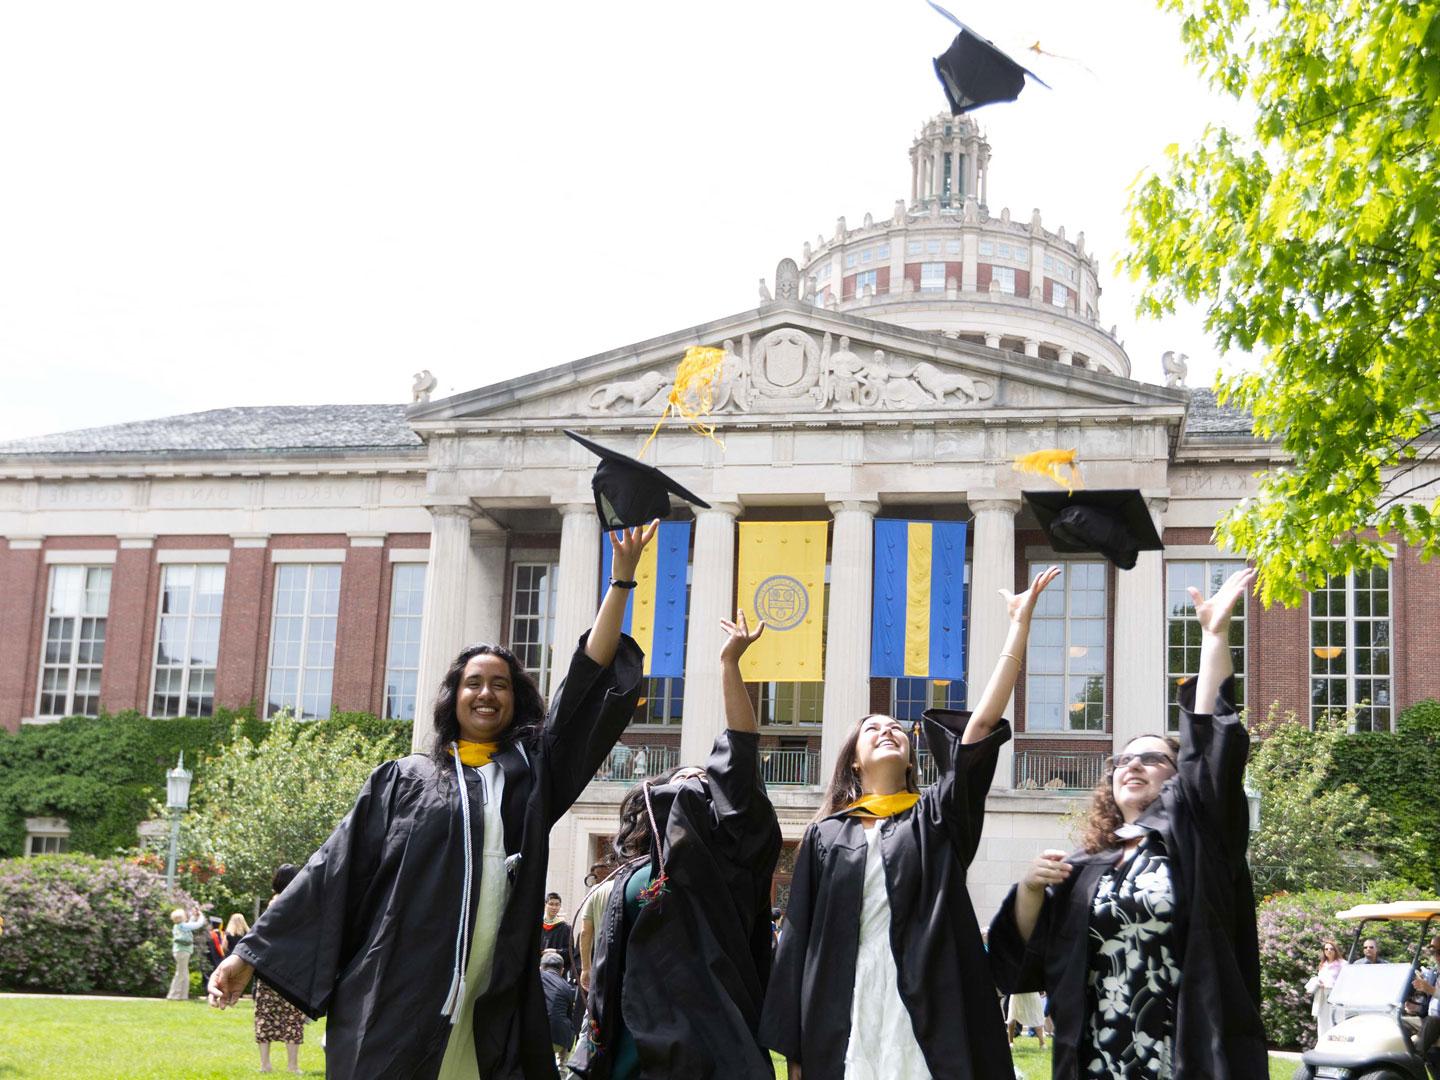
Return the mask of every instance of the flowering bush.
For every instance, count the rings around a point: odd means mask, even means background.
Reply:
[[[164,995],[172,968],[169,912],[193,903],[183,892],[167,892],[162,876],[126,860],[73,855],[0,860],[0,915],[4,920],[4,932],[0,936],[0,990],[78,993],[101,991],[138,995]]]
[[[1380,882],[1363,892],[1312,891],[1290,894],[1280,893],[1261,900],[1257,915],[1261,976],[1262,1011],[1267,1037],[1272,1045],[1309,1048],[1316,1040],[1316,1025],[1311,1013],[1311,996],[1305,992],[1305,983],[1318,972],[1322,942],[1333,939],[1346,956],[1355,927],[1334,918],[1336,913],[1358,904],[1398,900],[1414,895],[1414,888],[1400,882]],[[1377,938],[1382,958],[1408,960],[1414,946],[1413,933],[1397,925],[1379,928],[1371,924],[1366,933]]]

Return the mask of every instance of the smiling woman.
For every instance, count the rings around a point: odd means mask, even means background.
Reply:
[[[511,651],[494,643],[470,646],[455,658],[438,689],[433,716],[437,740],[431,751],[384,764],[371,775],[351,812],[210,978],[210,1001],[219,1008],[234,1003],[254,973],[313,1018],[327,1014],[327,1076],[345,1078],[403,1076],[423,1080],[506,1076],[554,1080],[552,1043],[537,963],[549,830],[578,796],[615,744],[639,697],[643,654],[620,630],[627,593],[612,584],[546,713],[540,693]],[[622,583],[630,578],[658,523],[611,535],[613,572]]]
[[[1180,740],[1146,734],[1127,743],[1095,790],[1080,852],[1043,851],[1008,897],[989,929],[990,956],[1002,989],[1011,992],[1048,991],[1055,1028],[1053,1075],[1057,1078],[1220,1076],[1253,1080],[1267,1077],[1253,893],[1245,857],[1249,819],[1242,785],[1249,738],[1234,709],[1229,636],[1230,616],[1255,574],[1241,569],[1207,600],[1189,589],[1203,636],[1199,675],[1180,689]]]
[[[895,718],[874,713],[856,721],[842,746],[821,811],[802,839],[761,1027],[764,1044],[788,1057],[791,1080],[805,1073],[815,1080],[925,1080],[932,1075],[966,1079],[1013,1075],[995,989],[966,885],[966,872],[978,848],[987,796],[1000,748],[1011,733],[1000,712],[1013,691],[1037,598],[1060,572],[1051,566],[1020,596],[1003,593],[1011,621],[1007,640],[974,713],[935,708],[924,713],[925,739],[938,767],[939,780],[919,791],[913,738]]]

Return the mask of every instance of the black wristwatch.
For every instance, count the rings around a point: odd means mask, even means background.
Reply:
[[[637,588],[637,581],[633,580],[620,580],[612,577],[609,583],[611,587],[627,590],[631,590]]]

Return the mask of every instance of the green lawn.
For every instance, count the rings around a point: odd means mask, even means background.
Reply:
[[[27,999],[0,996],[0,1080],[248,1080],[258,1075],[258,1056],[253,1038],[253,1008],[249,1000],[221,1013],[197,1001]],[[1014,1059],[1028,1080],[1048,1080],[1050,1069],[1049,1049],[1041,1054],[1031,1038],[1022,1038],[1014,1047]],[[323,1077],[325,1060],[318,1040],[324,1024],[307,1025],[300,1065],[306,1076]],[[1291,1080],[1293,1062],[1271,1058],[1271,1080]],[[276,1044],[272,1058],[277,1080],[286,1076],[284,1046]],[[777,1063],[777,1078],[785,1077],[783,1064]]]

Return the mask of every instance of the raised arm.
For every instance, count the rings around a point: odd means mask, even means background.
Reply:
[[[607,667],[614,658],[619,641],[626,604],[633,588],[621,588],[612,583],[607,589],[586,642],[585,653],[601,667]],[[617,531],[608,534],[612,549],[612,581],[632,582],[644,547],[652,540],[658,531],[659,523],[658,518],[646,526]]]
[[[1028,639],[1031,618],[1039,595],[1060,573],[1059,566],[1051,566],[1036,576],[1029,589],[1018,595],[1002,589],[1001,594],[1007,606],[1010,623],[1005,643],[979,701],[972,713],[962,738],[963,743],[978,742],[989,734],[1001,719],[1003,711],[1013,692]]]
[[[1196,712],[1204,714],[1213,713],[1216,699],[1222,685],[1233,672],[1233,661],[1229,641],[1229,629],[1234,608],[1255,578],[1256,569],[1246,568],[1232,574],[1214,595],[1205,600],[1194,586],[1188,589],[1202,632],[1200,664],[1195,694]]]
[[[721,620],[721,628],[729,635],[721,651],[722,688],[727,728],[734,731],[758,732],[758,725],[755,713],[740,670],[740,658],[752,643],[760,638],[766,627],[762,620],[753,632],[749,631],[744,610],[738,612],[736,621]]]

